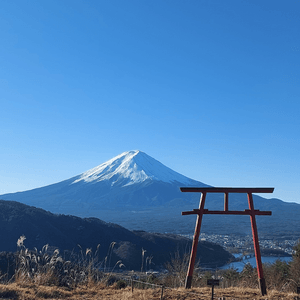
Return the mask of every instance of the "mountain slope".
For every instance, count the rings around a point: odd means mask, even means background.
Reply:
[[[80,251],[79,244],[84,251],[87,248],[91,248],[95,253],[96,247],[100,244],[99,260],[103,261],[112,242],[116,243],[113,249],[113,256],[111,262],[112,267],[120,258],[128,270],[141,268],[141,258],[142,248],[148,251],[146,256],[153,256],[153,262],[157,267],[164,264],[177,250],[182,253],[191,248],[191,240],[179,236],[162,234],[153,234],[145,232],[132,232],[118,225],[104,222],[95,218],[87,218],[83,219],[75,216],[55,215],[49,212],[12,201],[6,201],[0,200],[0,224],[2,231],[0,243],[0,251],[17,251],[17,239],[22,235],[26,235],[25,246],[31,250],[35,247],[39,250],[46,244],[59,249],[65,255],[65,250],[76,252]],[[224,264],[233,257],[221,247],[210,243],[201,243],[199,250],[199,257],[204,264],[220,265]]]
[[[17,201],[48,210],[54,213],[73,215],[81,217],[96,217],[105,221],[117,223],[129,229],[189,234],[193,234],[196,216],[181,216],[181,211],[190,210],[198,207],[200,194],[194,193],[181,193],[179,188],[183,186],[193,186],[204,187],[209,185],[188,178],[172,170],[141,151],[125,152],[98,166],[79,175],[61,182],[33,190],[16,193],[1,195],[0,199]],[[259,232],[267,235],[291,235],[300,234],[300,205],[295,203],[287,203],[278,199],[266,199],[257,195],[253,195],[255,209],[270,210],[274,213],[270,216],[257,216]],[[217,216],[205,215],[203,219],[202,232],[225,234],[231,233],[244,234],[251,234],[249,216]],[[229,209],[236,210],[248,209],[247,194],[229,194]],[[207,195],[205,208],[217,210],[223,210],[224,195],[220,194]]]
[[[179,189],[180,186],[208,186],[200,182],[188,178],[170,169],[141,151],[130,151],[125,152],[106,162],[82,174],[61,182],[44,187],[23,192],[1,195],[0,198],[6,200],[13,200],[45,209],[56,213],[73,214],[79,216],[99,216],[95,213],[104,209],[141,209],[164,205],[177,198],[184,199]]]

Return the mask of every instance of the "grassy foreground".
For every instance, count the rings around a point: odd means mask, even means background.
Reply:
[[[50,252],[46,244],[41,251],[36,250],[30,251],[23,244],[25,237],[21,236],[17,243],[20,250],[16,253],[6,257],[7,273],[0,274],[0,299],[30,300],[53,299],[85,299],[89,300],[104,299],[116,299],[120,300],[131,299],[162,299],[166,300],[201,299],[211,299],[211,288],[206,285],[208,278],[221,278],[222,285],[215,287],[214,299],[236,300],[241,299],[269,300],[276,299],[294,300],[299,299],[297,294],[293,293],[300,282],[300,242],[297,248],[293,260],[290,264],[278,261],[271,265],[264,265],[264,272],[267,284],[268,295],[262,297],[258,288],[256,269],[247,263],[241,273],[234,269],[218,270],[213,274],[209,271],[203,272],[199,271],[194,273],[193,284],[195,288],[187,290],[183,288],[187,269],[188,256],[175,256],[166,266],[168,272],[157,276],[153,274],[149,275],[143,272],[126,274],[125,272],[118,273],[113,271],[117,265],[123,265],[119,260],[108,272],[107,264],[110,265],[111,255],[114,244],[112,244],[104,261],[98,261],[96,255],[92,255],[91,249],[81,250],[78,260],[70,261],[64,260],[59,253],[58,249]],[[131,283],[133,287],[132,292]]]
[[[68,299],[72,300],[83,299],[89,300],[108,299],[124,300],[129,299],[160,299],[161,295],[161,289],[134,289],[132,293],[130,286],[120,290],[116,285],[108,287],[103,284],[81,285],[75,288],[71,289],[64,287],[36,285],[34,284],[22,285],[15,283],[4,285],[0,285],[0,299],[41,300],[42,299]],[[250,299],[263,300],[267,299],[272,300],[278,299],[295,300],[297,295],[293,293],[282,293],[274,290],[268,291],[268,295],[262,297],[258,289],[242,288],[234,288],[233,287],[224,289],[218,288],[215,289],[215,299],[223,297],[227,299]],[[187,299],[211,299],[211,289],[207,287],[203,288],[198,288],[190,289],[188,294],[184,288],[172,289],[165,289],[163,292],[163,299],[167,300],[176,299],[180,300]]]

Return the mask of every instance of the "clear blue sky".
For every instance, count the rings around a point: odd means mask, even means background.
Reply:
[[[125,151],[139,149],[184,175],[215,186],[258,186],[275,187],[274,197],[300,203],[300,30],[300,1],[230,1],[127,0],[85,1],[70,0],[20,1],[2,0],[0,4],[0,102],[1,106],[0,147],[0,194],[31,189],[64,180],[88,170]]]

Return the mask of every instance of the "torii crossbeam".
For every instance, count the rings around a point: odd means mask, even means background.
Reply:
[[[200,201],[199,209],[195,209],[192,211],[188,211],[182,212],[182,215],[186,215],[197,214],[197,218],[190,259],[186,280],[185,287],[187,288],[191,288],[192,279],[194,267],[202,220],[203,214],[237,215],[248,215],[250,216],[252,231],[255,255],[257,267],[259,286],[261,290],[261,293],[263,296],[267,294],[265,280],[263,274],[262,264],[260,251],[256,221],[255,215],[270,215],[273,213],[270,211],[260,211],[254,209],[253,198],[252,193],[273,193],[274,188],[243,188],[221,187],[204,187],[200,188],[194,187],[183,187],[179,189],[183,192],[197,192],[202,194]],[[228,208],[228,198],[229,193],[247,193],[249,209],[245,209],[244,211],[230,211]],[[204,208],[206,196],[207,193],[224,193],[224,211],[212,211]]]

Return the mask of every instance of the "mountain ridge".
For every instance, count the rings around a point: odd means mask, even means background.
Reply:
[[[204,183],[191,179],[172,170],[141,151],[137,150],[122,153],[98,166],[71,178],[51,185],[23,192],[0,195],[0,199],[18,201],[25,204],[45,209],[54,213],[72,215],[83,217],[96,217],[108,222],[117,223],[129,229],[187,234],[194,230],[195,216],[181,216],[181,211],[190,210],[198,208],[200,195],[196,193],[180,193],[180,186],[209,187]],[[296,203],[286,203],[279,199],[269,200],[254,194],[253,196],[255,209],[274,211],[272,215],[257,218],[260,231],[267,233],[272,232],[300,232],[300,205]],[[250,234],[249,219],[239,216],[204,216],[202,229],[208,232],[217,233],[222,233]],[[241,210],[248,209],[247,194],[229,194],[229,209]],[[224,194],[219,194],[207,195],[205,208],[217,210],[222,210],[224,203]],[[237,221],[240,226],[234,226]]]
[[[73,253],[79,253],[81,249],[90,249],[95,252],[100,243],[99,260],[103,262],[112,242],[116,244],[111,248],[112,254],[112,266],[121,259],[127,270],[133,269],[138,271],[141,267],[141,257],[142,249],[146,249],[149,256],[153,256],[153,262],[157,268],[165,264],[177,250],[183,255],[185,251],[191,248],[191,240],[180,236],[133,231],[128,230],[122,226],[112,223],[108,223],[96,218],[81,218],[74,216],[60,215],[56,215],[39,208],[32,207],[15,201],[10,201],[0,200],[0,223],[2,231],[2,237],[0,241],[0,251],[8,251],[15,252],[17,249],[17,241],[21,235],[26,237],[24,244],[30,251],[36,248],[40,250],[44,245],[49,244],[52,250],[58,248],[63,255],[70,255]],[[210,243],[201,243],[199,257],[204,264],[220,265],[224,264],[233,257],[220,246]]]

